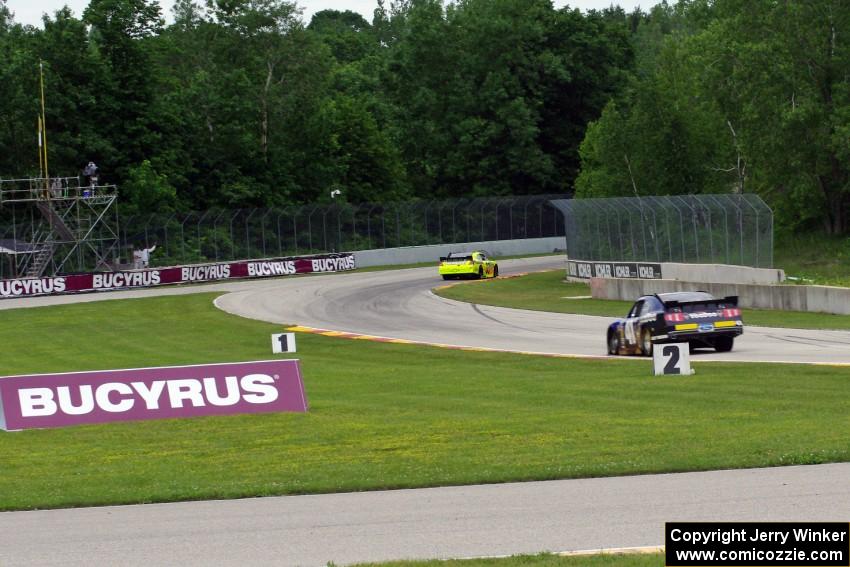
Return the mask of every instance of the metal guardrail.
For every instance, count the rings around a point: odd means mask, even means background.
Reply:
[[[567,253],[571,258],[592,261],[619,261],[717,263],[758,267],[773,267],[773,213],[767,204],[755,194],[704,194],[694,195],[554,200],[552,204],[564,214]]]

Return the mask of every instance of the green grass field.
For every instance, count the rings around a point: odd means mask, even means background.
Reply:
[[[358,268],[353,272],[369,272],[393,270],[427,267],[435,267],[438,262],[438,257],[436,257],[431,261],[407,264],[387,265],[364,267]],[[551,252],[541,253],[519,255],[505,256],[498,258],[501,260],[528,258],[551,256]]]
[[[850,238],[839,236],[830,236],[819,233],[810,234],[784,235],[776,239],[774,255],[774,266],[785,270],[786,275],[798,279],[799,283],[843,286],[850,287]]]
[[[476,281],[445,287],[435,292],[444,297],[479,304],[545,311],[615,317],[624,317],[632,305],[631,301],[600,300],[587,298],[590,294],[589,286],[584,283],[564,282],[565,272],[557,270],[530,274],[517,278]],[[744,324],[760,326],[809,329],[826,329],[845,330],[850,329],[850,316],[819,313],[795,312],[769,310],[743,309]]]
[[[641,554],[589,555],[564,557],[548,554],[516,556],[507,558],[481,559],[417,561],[406,561],[396,562],[359,564],[355,567],[523,567],[527,566],[542,567],[660,567],[665,564],[664,554]]]
[[[696,364],[697,375],[685,378],[651,378],[649,361],[589,361],[451,350],[337,339],[299,333],[298,344],[310,409],[309,414],[274,414],[136,422],[0,434],[0,509],[4,510],[432,486],[844,461],[850,456],[850,368],[780,365]],[[3,311],[0,327],[0,375],[265,359],[271,358],[269,335],[281,327],[227,315],[212,306],[213,293]]]

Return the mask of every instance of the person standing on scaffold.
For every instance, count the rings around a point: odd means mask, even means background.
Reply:
[[[94,162],[90,161],[86,166],[83,171],[83,175],[87,178],[90,189],[87,191],[84,190],[83,195],[84,197],[88,196],[92,197],[94,196],[95,188],[98,183],[98,168]]]

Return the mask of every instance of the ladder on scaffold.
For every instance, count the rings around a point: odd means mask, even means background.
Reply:
[[[12,234],[15,241],[26,241],[28,252],[19,254],[16,266],[19,277],[35,278],[70,271],[112,270],[118,250],[117,188],[113,185],[83,185],[77,177],[44,178],[0,180],[0,213],[10,209],[14,218]],[[29,219],[17,223],[17,217],[28,218]]]

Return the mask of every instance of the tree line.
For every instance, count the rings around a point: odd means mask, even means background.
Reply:
[[[549,0],[378,0],[371,22],[351,11],[322,10],[305,23],[298,4],[280,0],[177,0],[169,25],[153,0],[92,0],[80,16],[65,8],[43,18],[43,27],[21,26],[0,0],[0,175],[7,177],[37,174],[38,65],[44,65],[51,174],[75,174],[91,159],[99,164],[103,178],[119,185],[122,207],[127,213],[270,206],[329,201],[334,190],[351,202],[576,192],[579,197],[757,191],[776,209],[780,225],[790,228],[821,226],[833,233],[846,233],[850,219],[850,64],[846,34],[850,27],[850,5],[840,0],[682,0],[628,13],[617,7],[583,13],[568,7],[555,9]]]
[[[586,123],[597,115],[620,84],[620,71],[632,56],[625,29],[600,15],[554,9],[548,0],[466,0],[445,6],[441,0],[414,0],[377,4],[372,23],[352,12],[322,11],[305,24],[295,3],[278,0],[210,0],[203,6],[191,0],[176,2],[173,23],[165,27],[159,5],[151,0],[92,0],[79,19],[66,8],[44,18],[43,29],[15,24],[5,9],[0,21],[0,148],[0,170],[7,176],[36,172],[35,123],[38,112],[38,62],[44,60],[50,166],[53,172],[77,171],[91,159],[101,167],[102,177],[118,183],[123,207],[138,210],[268,206],[329,200],[331,191],[352,202],[444,197],[566,192],[578,171],[578,148]]]
[[[657,6],[633,36],[637,57],[627,85],[606,104],[600,117],[590,124],[580,148],[582,170],[576,181],[577,196],[750,192],[759,193],[775,210],[777,226],[787,231],[817,228],[831,234],[847,234],[850,225],[850,3],[840,0],[718,0],[681,2],[673,6]]]

